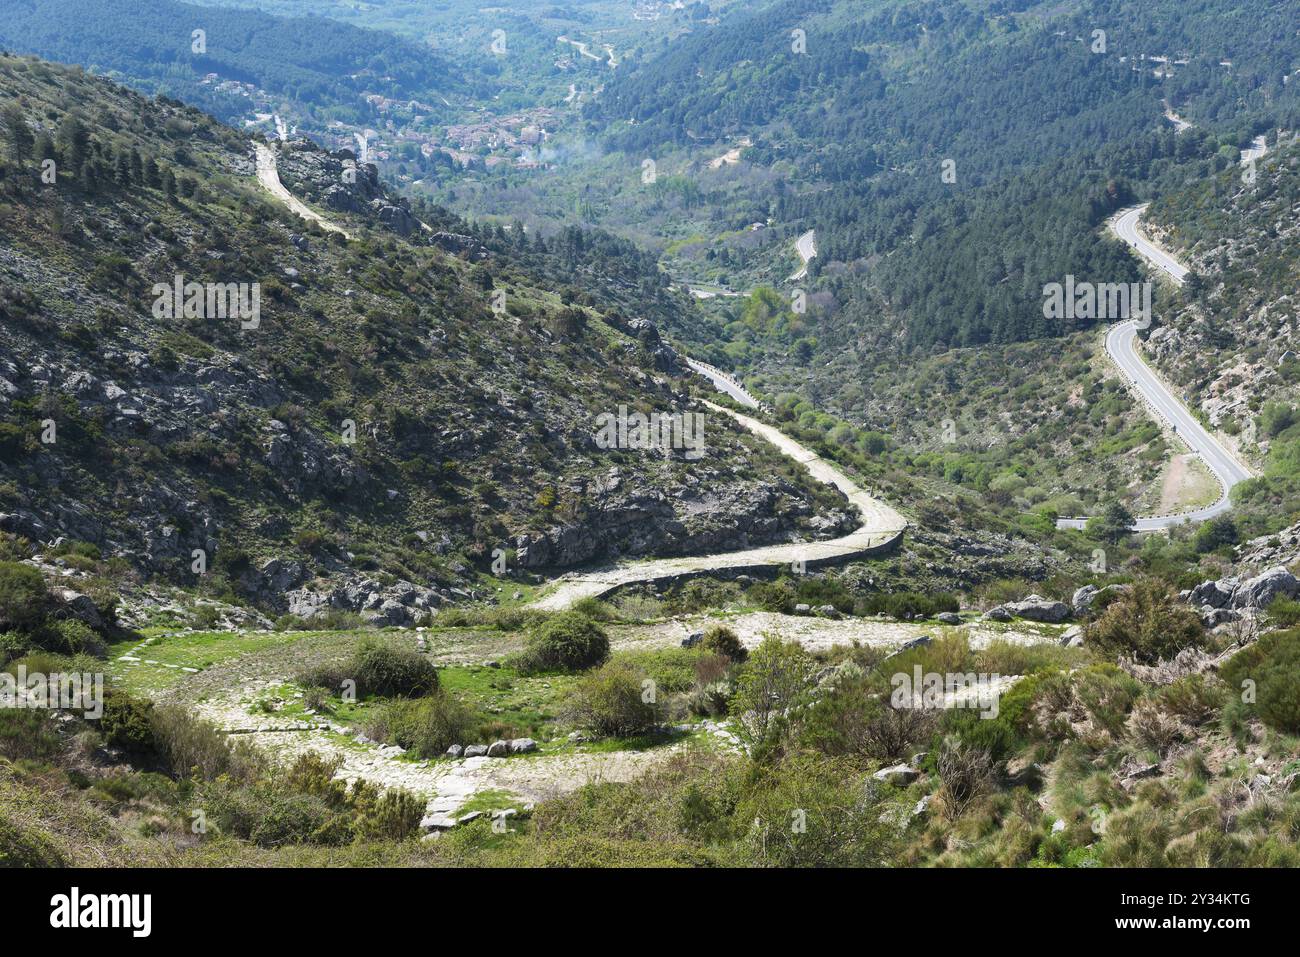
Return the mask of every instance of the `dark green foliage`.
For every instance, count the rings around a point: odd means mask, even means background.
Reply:
[[[384,697],[420,697],[435,693],[438,689],[437,670],[427,658],[415,651],[400,649],[368,639],[363,641],[351,658],[343,663],[319,666],[301,673],[296,680],[306,686],[325,688],[338,695],[347,681],[354,681],[357,698]]]
[[[576,612],[561,612],[548,619],[529,637],[521,658],[522,670],[535,672],[552,670],[565,671],[579,671],[598,665],[609,656],[609,640],[604,631],[587,617]]]
[[[15,562],[5,561],[0,563],[0,630],[15,629],[30,629],[42,621],[47,611],[47,597],[45,584],[40,572],[29,566]]]
[[[1232,658],[1223,666],[1221,674],[1230,695],[1240,700],[1247,711],[1255,714],[1270,727],[1289,734],[1300,734],[1300,629],[1265,634]]]
[[[734,662],[744,662],[749,654],[734,631],[722,625],[715,625],[705,632],[702,642],[702,646],[704,650],[713,654],[720,655]]]
[[[0,708],[0,756],[9,760],[35,759],[46,760],[57,754],[61,746],[50,711],[42,709]]]
[[[884,613],[893,618],[904,620],[919,618],[930,618],[942,612],[957,612],[961,606],[955,596],[946,593],[926,594],[911,592],[898,592],[889,594],[875,593],[859,601],[854,609],[857,614],[868,615]]]
[[[583,677],[571,694],[566,710],[568,720],[599,737],[632,737],[650,732],[657,724],[654,689],[644,672],[623,661],[613,660]]]
[[[416,700],[400,700],[389,703],[378,716],[367,722],[366,731],[373,739],[394,742],[419,757],[429,759],[443,756],[452,744],[470,744],[477,732],[478,720],[476,715],[456,697],[446,692],[442,691]]]
[[[137,760],[153,760],[158,753],[152,714],[155,706],[153,702],[142,700],[121,691],[106,694],[99,729],[106,743],[113,747],[122,749]]]
[[[1087,625],[1084,642],[1112,660],[1123,655],[1148,664],[1173,657],[1185,648],[1198,646],[1202,642],[1204,633],[1199,617],[1192,609],[1178,601],[1176,595],[1163,583],[1154,579],[1146,579],[1138,582],[1127,592],[1112,602],[1097,620]]]

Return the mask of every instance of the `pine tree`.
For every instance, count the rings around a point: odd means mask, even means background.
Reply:
[[[66,166],[73,176],[79,179],[90,152],[90,143],[89,134],[84,124],[76,115],[69,115],[63,122],[60,132],[60,138]]]
[[[30,153],[34,140],[22,110],[16,104],[12,103],[5,107],[0,117],[0,125],[10,146],[10,154],[15,163],[22,164]]]

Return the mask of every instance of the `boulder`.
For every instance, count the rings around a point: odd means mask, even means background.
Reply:
[[[1220,608],[1228,606],[1238,585],[1238,579],[1234,577],[1215,581],[1206,581],[1195,587],[1192,591],[1189,599],[1191,604],[1198,606],[1208,605],[1214,608]]]
[[[681,641],[682,648],[692,648],[696,646],[703,640],[704,632],[693,632]]]
[[[873,774],[873,778],[877,781],[901,785],[910,784],[920,776],[920,771],[905,764],[899,764],[881,769]]]
[[[55,595],[71,616],[91,628],[97,630],[102,628],[104,623],[95,603],[91,598],[72,589],[61,588],[55,590]]]
[[[798,615],[808,615],[811,611],[811,606],[803,603],[795,604],[794,612]]]
[[[842,618],[841,613],[831,604],[817,606],[814,610],[815,614],[821,617],[838,620]]]
[[[488,757],[507,757],[511,752],[511,742],[503,740],[499,740],[494,742],[488,747],[486,752]]]
[[[917,638],[909,640],[901,645],[882,660],[888,660],[888,659],[906,652],[915,648],[927,646],[933,642],[932,636],[924,635]]]
[[[511,754],[521,754],[534,752],[538,750],[538,744],[534,739],[528,738],[520,738],[518,739],[512,739],[509,743],[509,749]]]
[[[1228,608],[1216,608],[1206,604],[1201,610],[1201,622],[1205,628],[1210,629],[1240,620],[1240,613]]]
[[[936,615],[936,620],[942,624],[955,626],[961,624],[962,620],[959,614],[951,612],[942,612]]]
[[[446,754],[448,757],[455,758],[460,758],[465,750],[460,744],[453,744],[447,749]]]
[[[468,758],[478,757],[487,755],[489,748],[485,745],[471,745],[464,748],[463,757]]]
[[[1046,599],[1040,596],[1032,594],[1021,601],[1008,603],[1002,607],[1012,615],[1032,621],[1057,624],[1071,617],[1071,609],[1065,603]]]
[[[1264,609],[1278,596],[1293,598],[1300,589],[1300,581],[1283,567],[1278,566],[1270,569],[1255,577],[1240,583],[1232,594],[1230,604],[1233,609]]]
[[[1100,590],[1096,586],[1089,584],[1081,587],[1074,592],[1071,602],[1075,616],[1081,616],[1087,613]]]
[[[1012,615],[1004,606],[998,606],[984,613],[983,618],[987,620],[1002,622],[1008,622],[1012,620]]]
[[[1082,626],[1074,625],[1069,628],[1062,634],[1059,642],[1062,647],[1073,648],[1082,647],[1084,642]]]

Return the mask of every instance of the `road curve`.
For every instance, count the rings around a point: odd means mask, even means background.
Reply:
[[[1104,339],[1107,352],[1154,417],[1169,425],[1191,450],[1199,455],[1218,480],[1222,491],[1219,499],[1210,506],[1174,515],[1145,517],[1135,521],[1134,531],[1158,531],[1186,522],[1200,522],[1223,513],[1231,509],[1230,492],[1235,485],[1252,477],[1251,471],[1208,431],[1142,358],[1137,349],[1137,334],[1142,325],[1138,320],[1129,320],[1111,328]],[[1109,223],[1116,235],[1129,245],[1151,265],[1161,270],[1177,284],[1182,284],[1189,270],[1168,253],[1145,238],[1138,229],[1138,221],[1146,205],[1119,212]],[[1058,519],[1059,528],[1083,528],[1087,519]]]
[[[717,367],[686,357],[685,361],[692,370],[710,380],[718,391],[724,392],[746,407],[756,409],[760,407],[758,400],[743,387],[736,379]]]
[[[790,281],[799,281],[807,277],[808,271],[808,263],[817,256],[815,240],[815,230],[809,230],[796,240],[796,250],[803,263],[803,267],[790,276]]]
[[[599,597],[623,585],[671,579],[687,575],[726,570],[791,566],[800,561],[812,566],[863,556],[889,547],[901,537],[907,520],[887,505],[867,494],[841,471],[777,429],[747,416],[705,401],[707,408],[732,417],[753,434],[758,435],[804,466],[815,479],[839,488],[861,515],[862,523],[854,532],[833,540],[772,546],[727,553],[625,563],[586,573],[565,575],[533,606],[545,610],[560,610],[585,597]],[[262,185],[299,215],[320,223],[322,227],[348,235],[340,227],[325,220],[296,199],[279,181],[274,151],[257,143],[257,176]],[[758,408],[759,403],[744,387],[716,367],[687,358],[688,365],[743,404]]]
[[[1144,204],[1120,212],[1112,218],[1109,225],[1116,236],[1132,248],[1147,262],[1167,275],[1178,285],[1182,285],[1189,271],[1171,255],[1150,241],[1139,230],[1139,220],[1150,204]]]
[[[300,217],[318,224],[327,231],[339,233],[349,240],[353,238],[348,232],[341,227],[327,220],[299,200],[284,187],[278,176],[276,153],[271,147],[255,141],[257,178],[264,188]]]
[[[585,573],[563,575],[551,590],[532,605],[541,610],[561,610],[584,598],[599,597],[625,585],[668,580],[696,574],[762,568],[792,567],[801,561],[808,567],[863,557],[891,546],[900,538],[908,522],[894,509],[867,494],[840,470],[777,429],[750,417],[705,401],[708,409],[731,416],[750,432],[761,437],[804,466],[815,479],[841,489],[861,515],[862,524],[854,532],[833,540],[777,545],[726,553],[622,563]]]

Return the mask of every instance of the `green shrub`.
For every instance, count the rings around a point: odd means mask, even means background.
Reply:
[[[704,640],[700,643],[702,648],[711,654],[720,655],[733,661],[740,662],[749,657],[749,653],[741,643],[735,632],[725,625],[715,625],[704,633]]]
[[[644,673],[623,661],[615,659],[583,678],[572,691],[566,706],[565,718],[574,724],[600,737],[631,737],[648,733],[656,726],[657,718],[653,694],[646,693],[654,689]]]
[[[598,665],[608,658],[610,647],[608,636],[590,618],[575,612],[562,612],[551,617],[529,638],[521,659],[521,670],[525,672],[556,671],[579,671]]]
[[[29,826],[24,820],[12,818],[0,811],[0,869],[15,868],[51,868],[67,866],[66,860],[50,840],[35,827]]]
[[[0,667],[3,667],[13,660],[22,657],[32,648],[30,640],[27,636],[13,631],[0,632]]]
[[[103,714],[99,722],[99,730],[106,743],[138,758],[152,759],[157,755],[157,751],[153,727],[153,702],[138,699],[125,692],[115,691],[105,695]]]
[[[444,691],[416,700],[400,700],[389,703],[367,723],[366,734],[376,740],[391,741],[420,757],[427,759],[442,756],[452,744],[469,744],[477,729],[478,719],[470,708],[453,695]]]
[[[55,621],[49,621],[35,633],[37,644],[49,651],[61,654],[72,655],[84,654],[97,656],[104,655],[106,648],[104,642],[96,632],[79,620],[73,619],[64,619]]]
[[[947,593],[925,594],[913,592],[899,592],[890,594],[876,593],[858,601],[855,606],[855,613],[862,615],[873,615],[883,613],[893,618],[901,620],[932,617],[942,612],[957,612],[960,607],[959,601],[952,595]]]
[[[398,789],[389,789],[378,795],[372,787],[361,788],[365,782],[359,779],[354,788],[352,800],[355,816],[354,833],[357,840],[376,841],[399,841],[407,839],[417,833],[427,804],[406,790]]]
[[[1266,634],[1231,658],[1219,672],[1231,695],[1238,696],[1247,712],[1256,714],[1269,727],[1288,734],[1300,734],[1300,629]]]
[[[1284,628],[1290,628],[1300,624],[1300,601],[1278,594],[1269,605],[1267,609],[1270,621],[1277,626]]]
[[[359,699],[374,697],[421,697],[435,693],[439,686],[436,668],[426,657],[413,650],[400,649],[371,640],[364,640],[347,662],[319,666],[300,672],[295,681],[303,686],[323,688],[337,694],[348,680],[355,682],[355,691]]]
[[[180,705],[164,704],[152,709],[149,714],[154,754],[161,765],[178,777],[194,775],[204,780],[212,780],[223,774],[244,781],[253,780],[266,766],[261,753],[245,740],[231,745],[230,738],[209,722],[199,719]]]
[[[0,708],[0,755],[10,760],[47,760],[58,754],[62,747],[56,731],[51,711],[44,709],[26,709]]]
[[[778,637],[768,635],[740,670],[735,693],[729,707],[730,713],[737,716],[737,728],[742,738],[755,746],[774,744],[784,729],[787,715],[813,686],[815,663],[798,642],[782,642]]]
[[[1148,665],[1172,658],[1185,648],[1200,646],[1204,633],[1198,615],[1188,606],[1180,602],[1168,586],[1155,579],[1146,579],[1139,582],[1109,605],[1098,619],[1086,626],[1084,643],[1112,659],[1125,655]]]
[[[768,583],[761,583],[751,586],[748,592],[749,599],[762,610],[774,613],[788,613],[793,610],[795,596],[793,590],[785,580]]]
[[[937,713],[920,708],[892,707],[887,695],[882,695],[867,673],[851,661],[841,667],[830,684],[816,699],[803,716],[800,739],[806,746],[828,755],[852,755],[884,762],[892,762],[906,758],[930,740],[937,722]]]
[[[17,562],[3,561],[0,565],[0,629],[27,630],[33,628],[43,620],[48,610],[47,590],[42,576],[35,568]]]

